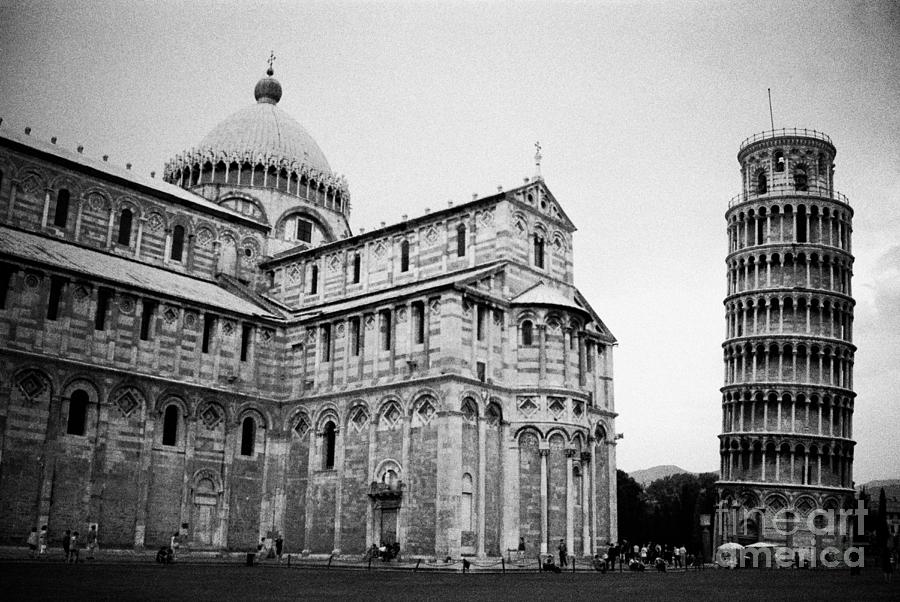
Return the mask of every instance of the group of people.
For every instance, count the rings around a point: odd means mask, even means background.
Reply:
[[[91,525],[87,533],[83,536],[76,530],[66,529],[61,539],[61,545],[66,563],[76,563],[81,561],[81,550],[87,549],[86,560],[93,560],[98,546],[98,535],[96,525]],[[27,537],[30,558],[42,559],[47,557],[50,538],[47,525],[43,525],[39,533],[36,527],[32,528]]]
[[[373,543],[366,553],[366,560],[380,559],[383,561],[388,561],[394,559],[399,559],[400,555],[400,545],[397,541],[390,544],[381,541],[380,547]]]
[[[628,540],[623,540],[621,544],[613,543],[609,548],[606,556],[607,563],[610,569],[615,570],[617,561],[621,569],[627,568],[636,571],[642,571],[649,567],[654,567],[659,571],[663,572],[670,568],[685,568],[693,563],[693,558],[689,556],[686,548],[682,545],[678,546],[666,545],[650,542],[642,545],[636,544],[629,544]]]

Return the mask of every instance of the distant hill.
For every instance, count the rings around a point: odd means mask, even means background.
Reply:
[[[644,487],[648,486],[649,484],[658,479],[664,478],[676,474],[696,474],[681,468],[675,465],[662,465],[634,471],[629,474],[632,478]]]
[[[900,479],[886,479],[884,480],[874,480],[857,486],[858,490],[864,488],[870,493],[877,493],[880,488],[891,489],[900,488]]]

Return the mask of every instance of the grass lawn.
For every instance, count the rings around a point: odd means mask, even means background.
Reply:
[[[575,573],[442,574],[381,571],[315,570],[269,566],[182,564],[166,566],[151,564],[80,564],[5,562],[0,563],[0,596],[7,600],[160,600],[317,600],[321,599],[400,600],[546,600],[554,602],[565,600],[737,600],[855,600],[900,599],[900,579],[885,585],[880,570],[870,569],[852,578],[847,571],[744,570],[710,570],[694,573]]]

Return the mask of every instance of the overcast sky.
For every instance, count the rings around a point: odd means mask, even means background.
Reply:
[[[351,187],[354,231],[465,200],[517,185],[533,173],[534,142],[542,142],[544,179],[575,223],[575,281],[619,340],[615,361],[619,467],[627,471],[670,463],[695,471],[718,470],[726,241],[724,215],[729,199],[741,190],[737,150],[744,137],[770,128],[766,88],[772,88],[775,127],[810,127],[828,133],[837,147],[835,187],[848,196],[854,209],[855,385],[856,482],[900,476],[900,98],[900,10],[895,2],[863,2],[441,3],[15,2],[0,0],[0,115],[5,129],[33,128],[32,135],[72,148],[83,143],[86,154],[159,175],[168,158],[195,145],[216,123],[253,101],[252,91],[273,49],[284,94],[280,105],[314,136],[335,171],[346,175]]]

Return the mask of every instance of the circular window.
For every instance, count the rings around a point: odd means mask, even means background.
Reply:
[[[247,258],[249,258],[253,257],[254,253],[254,251],[252,247],[247,247],[244,249],[244,253]]]
[[[546,211],[547,207],[547,202],[542,200],[540,204],[541,209],[545,211]]]

